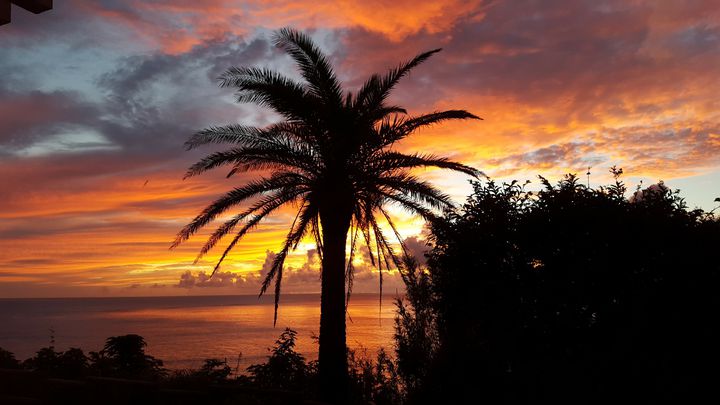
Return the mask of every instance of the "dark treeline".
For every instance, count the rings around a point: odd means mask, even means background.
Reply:
[[[720,244],[720,222],[710,213],[688,208],[680,195],[660,183],[630,194],[620,178],[622,170],[612,168],[616,183],[592,190],[571,174],[555,185],[542,178],[543,190],[529,193],[521,183],[498,184],[492,181],[474,183],[474,192],[460,209],[448,213],[430,224],[431,235],[426,267],[413,258],[406,258],[401,273],[407,287],[405,298],[398,301],[394,357],[381,350],[374,359],[352,351],[348,352],[351,403],[398,404],[489,403],[493,404],[572,403],[692,403],[712,391],[720,374],[720,334],[716,325],[720,309],[718,248]],[[308,361],[295,350],[296,333],[289,328],[278,337],[265,363],[253,365],[241,373],[219,359],[209,359],[199,370],[165,370],[161,361],[145,354],[145,341],[137,334],[109,338],[103,350],[85,355],[79,348],[57,353],[52,347],[42,349],[32,358],[20,363],[8,352],[0,349],[0,368],[23,368],[56,378],[79,379],[94,376],[152,380],[167,387],[207,391],[208,387],[240,387],[272,393],[294,393],[294,398],[245,396],[238,402],[228,395],[218,403],[285,403],[318,398],[318,361]]]
[[[163,361],[155,358],[145,353],[146,342],[142,336],[132,334],[107,338],[104,348],[97,352],[89,352],[87,356],[81,348],[70,348],[65,351],[57,351],[53,345],[39,349],[34,356],[21,362],[15,358],[13,353],[0,348],[0,368],[30,370],[51,377],[67,379],[76,379],[91,376],[135,379],[146,380],[157,380],[167,375],[167,370],[163,368]]]
[[[281,404],[311,401],[319,397],[318,360],[307,361],[303,355],[295,351],[296,331],[286,328],[271,347],[266,362],[249,366],[246,370],[233,369],[225,359],[206,359],[199,369],[170,370],[163,367],[163,361],[147,354],[145,350],[147,345],[143,337],[133,334],[108,338],[102,350],[86,354],[78,347],[59,352],[52,344],[37,351],[33,357],[20,362],[10,351],[0,348],[0,403],[25,403],[72,404],[178,403],[263,404]],[[350,399],[355,403],[362,404],[375,400],[385,404],[402,402],[401,389],[393,360],[381,349],[374,358],[369,358],[366,353],[349,350],[348,354]],[[85,385],[61,384],[59,389],[52,389],[45,381],[76,381]]]
[[[616,184],[592,190],[581,183],[571,174],[554,186],[542,177],[543,189],[536,193],[525,192],[524,186],[516,182],[501,185],[491,182],[474,184],[474,193],[461,209],[432,224],[432,247],[425,272],[410,263],[404,275],[408,288],[406,303],[400,303],[397,338],[399,371],[405,381],[411,403],[441,403],[455,397],[458,403],[613,403],[629,401],[636,403],[684,403],[712,392],[720,372],[720,333],[717,327],[720,299],[718,292],[720,224],[712,215],[697,209],[690,211],[681,197],[661,183],[636,192],[627,199],[620,169],[612,168]]]

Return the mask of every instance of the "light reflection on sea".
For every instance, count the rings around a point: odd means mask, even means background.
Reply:
[[[100,350],[106,337],[131,333],[139,334],[148,341],[147,353],[165,361],[166,368],[198,368],[206,358],[226,358],[233,368],[237,365],[238,354],[242,353],[240,371],[252,363],[262,362],[268,354],[267,350],[287,325],[298,332],[297,350],[310,359],[317,359],[317,345],[312,337],[319,332],[319,297],[315,295],[286,295],[281,298],[277,327],[272,328],[273,306],[271,297],[236,296],[101,298],[0,300],[0,347],[15,353],[18,359],[29,358],[37,349],[50,345],[50,328],[54,330],[56,350],[65,350],[70,347],[80,347],[86,352]],[[381,311],[377,294],[355,294],[350,300],[347,341],[351,348],[365,348],[370,355],[382,347],[392,353],[395,309],[392,297],[384,297]]]

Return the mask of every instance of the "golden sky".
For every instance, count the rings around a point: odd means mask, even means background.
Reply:
[[[202,234],[174,251],[168,249],[177,231],[215,197],[254,175],[226,180],[222,172],[182,181],[183,170],[207,151],[185,152],[181,144],[194,132],[207,126],[237,122],[263,126],[277,119],[272,113],[251,106],[234,104],[231,92],[217,88],[215,78],[231,65],[267,66],[296,77],[290,60],[270,44],[271,31],[288,25],[307,31],[330,56],[348,90],[356,89],[369,74],[390,68],[424,50],[445,48],[398,86],[391,101],[415,113],[454,108],[467,109],[485,119],[424,129],[401,145],[402,150],[437,153],[477,167],[496,179],[535,179],[539,173],[554,180],[568,172],[584,174],[591,167],[591,184],[607,182],[609,166],[622,166],[630,186],[665,180],[672,188],[681,188],[690,205],[709,209],[720,192],[720,9],[715,1],[350,1],[84,1],[57,1],[53,10],[36,16],[13,9],[13,22],[0,30],[0,297],[257,293],[263,268],[276,250],[292,218],[292,210],[282,211],[240,244],[217,278],[206,279],[218,252],[193,267],[192,262],[203,240]],[[307,243],[290,260],[291,273],[284,281],[287,291],[318,291],[317,258]],[[423,173],[461,202],[470,190],[465,177],[435,171]],[[418,252],[422,222],[398,211],[403,234]],[[361,262],[356,291],[377,291],[377,275]],[[401,287],[391,276],[388,289]]]

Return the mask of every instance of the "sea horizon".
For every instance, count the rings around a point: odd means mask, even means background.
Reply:
[[[262,295],[242,293],[243,294],[192,294],[186,295],[182,294],[170,295],[140,295],[84,296],[52,296],[46,297],[42,296],[34,297],[0,297],[0,301],[7,300],[36,300],[71,299],[107,299],[142,298],[152,298],[205,297],[254,297],[260,299],[273,297],[272,293],[267,293]],[[320,292],[297,293],[293,292],[283,293],[280,300],[290,296],[316,296],[320,297]],[[380,293],[358,292],[351,293],[351,298],[357,296],[374,296],[379,297]],[[392,293],[385,292],[381,295],[385,298],[388,297],[395,297],[404,295],[396,292]]]
[[[234,295],[192,295],[121,297],[106,297],[0,298],[0,323],[7,326],[0,333],[0,347],[14,353],[19,360],[27,359],[42,347],[53,346],[60,351],[79,346],[85,353],[101,350],[107,337],[133,333],[143,336],[148,344],[146,353],[164,361],[168,369],[199,368],[206,358],[226,359],[230,365],[241,372],[249,365],[263,362],[275,340],[287,326],[298,332],[297,350],[309,360],[317,359],[316,337],[319,331],[319,293],[297,293],[281,295],[277,325],[273,326],[273,297],[242,294]],[[372,357],[380,347],[392,353],[395,309],[394,298],[398,294],[384,294],[381,308],[378,294],[358,293],[351,296],[347,320],[347,341],[350,348],[362,351]]]

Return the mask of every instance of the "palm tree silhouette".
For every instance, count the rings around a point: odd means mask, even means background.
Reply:
[[[330,402],[342,401],[347,378],[345,314],[353,279],[353,259],[359,239],[368,245],[372,264],[378,268],[382,293],[382,270],[398,264],[398,260],[376,217],[385,219],[399,240],[399,235],[386,209],[387,203],[394,203],[426,219],[434,218],[433,210],[451,207],[450,197],[410,173],[410,169],[430,166],[458,171],[476,177],[482,174],[476,169],[434,155],[398,153],[393,146],[419,128],[452,119],[480,119],[469,112],[456,109],[410,117],[403,108],[386,103],[388,95],[402,77],[441,49],[426,52],[382,75],[372,75],[356,93],[344,93],[327,57],[306,34],[287,28],[275,33],[274,42],[296,62],[304,82],[297,82],[272,70],[250,67],[232,67],[220,77],[220,86],[236,88],[237,102],[248,102],[272,109],[283,117],[282,121],[263,128],[240,125],[210,127],[195,134],[186,143],[187,150],[211,143],[234,144],[231,149],[210,154],[189,168],[185,178],[222,166],[230,166],[228,177],[251,170],[266,170],[271,174],[236,188],[214,201],[180,231],[172,247],[177,246],[229,209],[251,199],[249,206],[227,220],[214,231],[200,251],[198,260],[228,234],[235,234],[215,266],[213,274],[240,239],[270,214],[289,203],[300,207],[285,240],[262,284],[260,294],[264,294],[274,280],[276,323],[284,260],[305,236],[314,238],[321,261],[321,307],[319,365],[321,395]],[[350,234],[349,259],[345,254]]]

